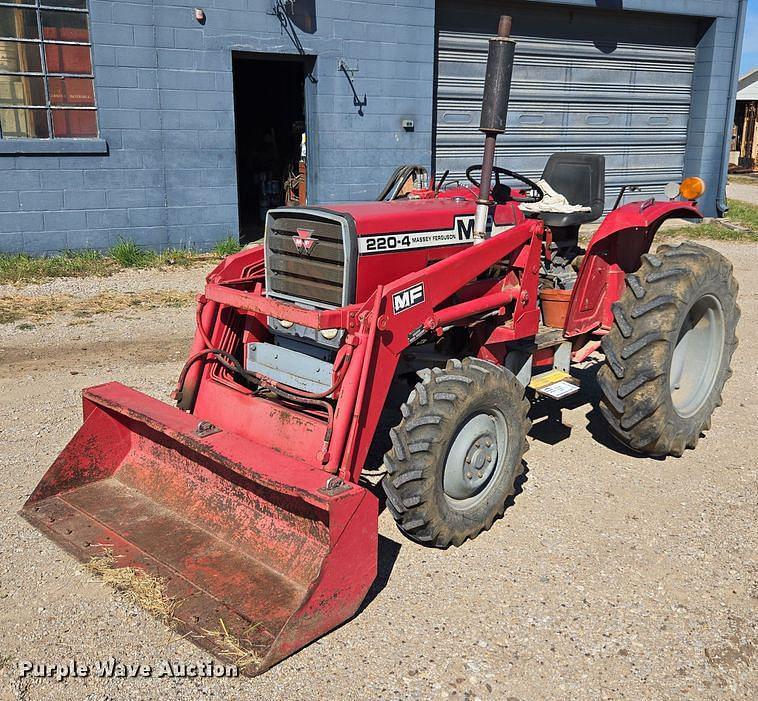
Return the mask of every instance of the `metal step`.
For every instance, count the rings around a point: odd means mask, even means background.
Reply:
[[[567,373],[560,370],[552,370],[533,377],[529,385],[537,394],[557,400],[563,399],[579,392],[581,388],[578,380]]]

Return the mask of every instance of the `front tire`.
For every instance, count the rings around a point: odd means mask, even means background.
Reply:
[[[640,269],[626,277],[627,288],[619,301],[613,305],[614,325],[601,344],[607,360],[597,377],[603,398],[600,409],[615,436],[634,451],[653,456],[681,456],[685,449],[695,447],[702,432],[710,428],[713,411],[722,403],[721,394],[726,381],[731,376],[730,361],[737,345],[736,328],[741,313],[736,301],[738,286],[733,276],[731,263],[719,253],[707,247],[687,242],[675,246],[661,245],[655,255],[644,255]]]
[[[516,480],[523,471],[523,456],[528,448],[526,437],[531,424],[527,417],[530,406],[523,388],[513,374],[499,366],[473,358],[450,360],[445,369],[435,368],[419,374],[423,377],[402,407],[403,420],[390,433],[393,447],[385,456],[386,475],[383,482],[388,508],[402,531],[412,539],[429,546],[441,548],[456,546],[490,528],[495,519],[503,514],[507,499],[514,493]]]

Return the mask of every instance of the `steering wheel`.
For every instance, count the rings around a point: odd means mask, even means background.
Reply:
[[[511,197],[512,200],[518,203],[535,203],[541,201],[544,197],[544,193],[536,183],[530,179],[520,174],[500,167],[494,166],[492,171],[495,175],[496,184],[495,187],[501,186],[500,177],[502,175],[518,181],[524,184],[536,193],[532,195],[518,198]],[[480,188],[480,183],[471,174],[482,170],[482,165],[473,165],[466,169],[466,177],[475,187]]]

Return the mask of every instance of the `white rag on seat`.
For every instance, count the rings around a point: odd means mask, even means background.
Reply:
[[[592,207],[579,205],[574,205],[570,204],[566,197],[553,189],[545,179],[536,182],[544,194],[544,198],[540,202],[523,204],[519,205],[522,211],[534,213],[559,213],[590,212]]]

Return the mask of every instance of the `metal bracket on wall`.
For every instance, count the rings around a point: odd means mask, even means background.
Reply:
[[[353,82],[352,76],[357,70],[358,68],[352,69],[347,65],[345,61],[341,59],[338,64],[338,70],[342,71],[347,79],[353,94],[353,105],[358,108],[358,112],[359,116],[364,116],[363,107],[367,106],[367,96],[365,93],[362,99],[359,97]]]
[[[299,54],[304,57],[308,56],[298,36],[293,23],[287,11],[286,4],[290,4],[292,0],[275,0],[272,10],[268,14],[276,17],[280,23],[282,31],[289,37]],[[318,81],[313,75],[311,70],[306,67],[306,76],[312,84],[316,84]]]

